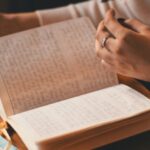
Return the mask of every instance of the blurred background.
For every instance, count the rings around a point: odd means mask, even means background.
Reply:
[[[72,3],[78,3],[76,2],[87,1],[85,0],[0,0],[0,12],[22,12],[33,11],[39,9],[43,9],[57,7],[65,5]]]

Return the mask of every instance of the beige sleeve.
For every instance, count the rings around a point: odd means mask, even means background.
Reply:
[[[83,3],[74,4],[63,7],[51,9],[36,11],[36,13],[39,19],[40,24],[43,25],[62,21],[75,18],[80,17],[86,16],[90,18],[95,25],[96,26],[97,26],[99,22],[103,19],[108,9],[112,8],[115,9],[116,13],[117,13],[117,17],[130,18],[135,18],[140,20],[144,23],[150,25],[150,12],[149,14],[150,6],[150,2],[147,0],[140,1],[136,0],[108,0],[107,2],[103,3],[102,0],[89,0],[91,1],[81,2]]]
[[[36,11],[36,15],[37,14],[41,25],[45,25],[48,24],[62,21],[79,17],[81,17],[85,16],[90,18],[93,23],[97,26],[99,22],[103,19],[108,9],[113,8],[116,10],[118,16],[125,17],[127,17],[125,11],[124,4],[124,0],[120,1],[121,0],[115,0],[113,1],[111,0],[105,3],[104,3],[99,0],[90,0],[92,1],[88,1],[76,4],[72,4],[67,6],[58,8]]]

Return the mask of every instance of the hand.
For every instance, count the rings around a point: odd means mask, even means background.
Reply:
[[[2,36],[13,33],[20,31],[21,31],[32,28],[40,25],[39,24],[37,17],[35,13],[27,13],[5,14],[1,13],[0,16],[0,36]]]
[[[134,19],[129,19],[124,22],[134,30],[131,30],[121,25],[115,18],[115,12],[111,9],[107,14],[104,20],[100,23],[97,31],[96,40],[97,53],[98,55],[102,60],[103,65],[104,65],[115,71],[120,74],[131,77],[147,81],[150,81],[150,27],[146,25],[145,25],[139,21]],[[107,40],[105,44],[105,47],[98,46],[104,37],[107,37],[108,35],[110,36]]]

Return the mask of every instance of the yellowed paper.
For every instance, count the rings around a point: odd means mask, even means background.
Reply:
[[[94,45],[95,37],[95,31],[94,27],[90,21],[86,18],[82,19],[73,20],[44,27],[35,29],[5,37],[0,40],[0,68],[1,76],[3,80],[7,94],[7,99],[2,99],[6,110],[9,115],[18,113],[52,103],[69,98],[107,87],[117,84],[117,75],[109,71],[102,67],[101,62],[96,56],[95,51]]]
[[[70,99],[57,103],[49,105],[33,110],[13,116],[10,119],[11,124],[13,125],[20,134],[28,146],[34,143],[43,139],[49,139],[69,133],[80,130],[97,125],[107,124],[110,122],[114,122],[118,120],[122,120],[150,110],[150,103],[149,99],[132,89],[124,85],[120,85],[113,87],[94,92],[84,95]]]

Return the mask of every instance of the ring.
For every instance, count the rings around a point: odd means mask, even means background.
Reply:
[[[106,45],[106,43],[110,36],[106,36],[108,37],[104,37],[101,41],[101,46],[103,49]]]

